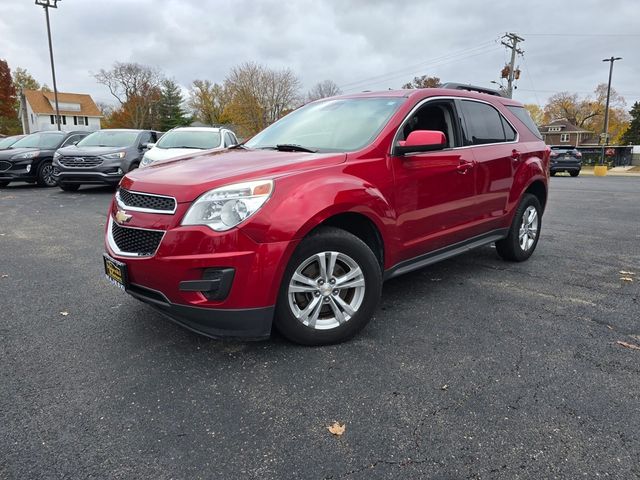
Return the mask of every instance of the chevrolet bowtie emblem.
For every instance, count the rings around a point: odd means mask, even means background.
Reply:
[[[133,216],[126,213],[126,212],[122,210],[118,210],[115,216],[115,219],[117,223],[123,224],[128,222],[132,217]]]

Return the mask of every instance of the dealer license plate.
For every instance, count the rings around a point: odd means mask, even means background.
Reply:
[[[127,286],[127,268],[125,264],[116,260],[112,258],[106,254],[103,254],[105,273],[106,278],[113,284],[123,290],[125,290]]]

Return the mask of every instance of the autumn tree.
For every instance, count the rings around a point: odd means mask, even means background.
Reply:
[[[635,102],[632,108],[629,112],[631,119],[628,127],[621,137],[621,144],[630,145],[640,145],[640,102]]]
[[[0,133],[7,134],[15,134],[20,133],[21,129],[16,108],[16,90],[14,86],[9,66],[5,60],[0,60]]]
[[[225,114],[225,110],[230,100],[230,95],[224,86],[207,80],[194,80],[189,90],[189,96],[188,105],[192,110],[195,117],[204,124],[211,125],[221,125],[226,123],[230,123],[231,119]]]
[[[17,67],[13,72],[12,77],[15,88],[18,93],[24,90],[40,90],[41,86],[39,82],[24,68]]]
[[[339,95],[343,92],[341,90],[335,82],[331,80],[325,80],[320,82],[319,82],[313,87],[308,92],[306,96],[306,101],[311,102],[320,99]]]
[[[421,76],[416,76],[412,81],[407,83],[402,86],[403,89],[433,88],[438,88],[441,84],[440,78],[436,77],[430,77],[426,75]]]
[[[120,111],[114,112],[116,123],[129,122],[125,126],[132,128],[157,128],[159,120],[158,111],[158,106],[161,96],[161,85],[163,78],[162,74],[156,69],[136,63],[124,63],[116,62],[110,70],[101,69],[99,73],[94,75],[98,83],[105,85],[118,102]]]
[[[531,117],[535,124],[539,126],[544,125],[547,121],[543,108],[536,104],[524,104],[524,108],[528,111]]]
[[[248,62],[232,68],[225,81],[224,85],[230,96],[230,100],[225,110],[233,122],[240,130],[241,135],[246,136],[253,135],[278,119],[292,109],[300,101],[298,95],[300,84],[299,80],[290,69],[274,70],[252,62]]]
[[[166,79],[162,81],[161,94],[158,106],[159,118],[159,127],[161,131],[166,131],[176,127],[188,125],[190,122],[183,107],[184,99],[179,85],[174,81],[170,79]]]

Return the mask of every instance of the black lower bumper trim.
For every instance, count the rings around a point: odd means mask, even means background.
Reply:
[[[261,340],[270,336],[275,309],[273,306],[269,307],[246,309],[218,309],[197,307],[174,304],[168,301],[165,296],[158,292],[133,284],[127,291],[130,295],[148,304],[174,322],[197,333],[213,338],[235,338]]]

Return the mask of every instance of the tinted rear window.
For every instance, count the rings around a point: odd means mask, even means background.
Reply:
[[[465,135],[465,144],[470,145],[476,145],[505,142],[505,134],[500,113],[494,108],[488,104],[472,101],[462,100],[462,108],[466,124]]]
[[[536,137],[542,140],[542,136],[539,131],[537,127],[531,118],[528,111],[524,107],[518,106],[506,106]]]

